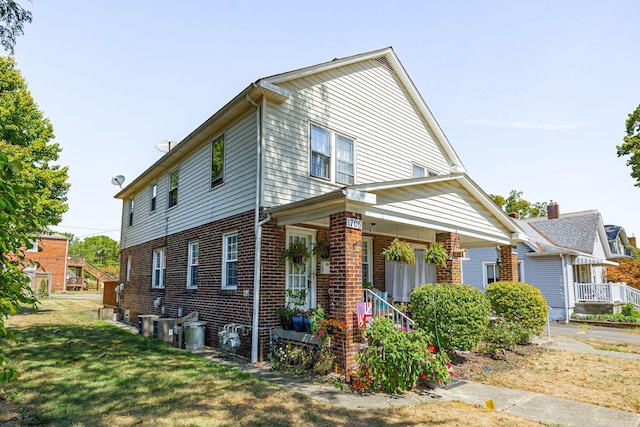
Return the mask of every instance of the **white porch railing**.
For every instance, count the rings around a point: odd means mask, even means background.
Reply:
[[[634,304],[637,310],[640,310],[640,291],[628,286],[622,282],[617,283],[574,283],[576,299],[579,302],[630,302]]]
[[[403,313],[397,309],[390,303],[373,291],[369,289],[363,289],[363,302],[370,302],[372,306],[372,317],[386,317],[391,318],[395,327],[409,332],[414,327],[415,322]]]

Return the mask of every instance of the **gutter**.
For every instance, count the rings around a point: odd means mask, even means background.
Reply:
[[[569,323],[570,316],[569,311],[569,292],[567,275],[566,268],[566,259],[562,253],[559,254],[561,260],[562,268],[562,273],[563,285],[565,293],[564,303],[565,313],[565,323]]]

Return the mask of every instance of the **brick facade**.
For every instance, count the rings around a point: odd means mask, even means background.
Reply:
[[[460,259],[450,258],[447,262],[447,266],[445,267],[439,265],[436,267],[437,281],[439,283],[445,283],[462,284],[462,264]],[[460,250],[460,241],[458,233],[438,233],[436,236],[436,242],[441,243],[450,255],[455,250]]]
[[[37,242],[39,248],[38,252],[24,252],[27,259],[40,264],[37,270],[51,273],[51,291],[61,291],[65,290],[67,274],[68,240],[63,237],[49,237],[41,236]]]
[[[518,259],[516,250],[515,246],[504,245],[500,247],[500,258],[501,264],[498,269],[499,279],[501,281],[505,281],[514,282],[518,281]]]

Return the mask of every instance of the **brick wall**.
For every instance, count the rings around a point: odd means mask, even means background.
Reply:
[[[65,290],[65,286],[67,274],[66,270],[68,251],[68,240],[64,239],[44,237],[38,240],[38,246],[42,249],[37,252],[26,252],[25,255],[29,259],[40,263],[39,271],[51,272],[51,289],[57,291]]]
[[[501,264],[499,267],[499,273],[498,271],[500,281],[507,281],[514,282],[518,281],[518,259],[516,250],[516,246],[501,245],[500,256]]]
[[[462,265],[460,259],[448,259],[446,267],[438,265],[436,267],[437,283],[445,283],[462,284]],[[460,249],[460,241],[458,233],[436,233],[436,241],[442,244],[449,254],[454,250]]]

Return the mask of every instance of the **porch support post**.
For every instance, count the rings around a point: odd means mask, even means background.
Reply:
[[[501,245],[500,256],[501,264],[499,267],[499,281],[516,282],[518,281],[518,259],[516,250],[516,246]]]
[[[460,249],[460,239],[458,233],[436,233],[436,241],[442,244],[450,256],[445,267],[438,265],[436,267],[436,278],[438,283],[443,283],[462,284],[462,274],[461,259],[454,258],[450,257],[454,250]]]
[[[331,243],[330,258],[330,266],[329,295],[331,303],[331,317],[346,324],[346,331],[337,333],[334,337],[333,350],[338,371],[347,375],[350,370],[355,367],[355,355],[357,351],[357,346],[354,340],[355,324],[355,313],[356,303],[362,300],[362,229],[347,227],[347,218],[361,219],[361,215],[348,212],[342,212],[330,215],[330,239]]]

